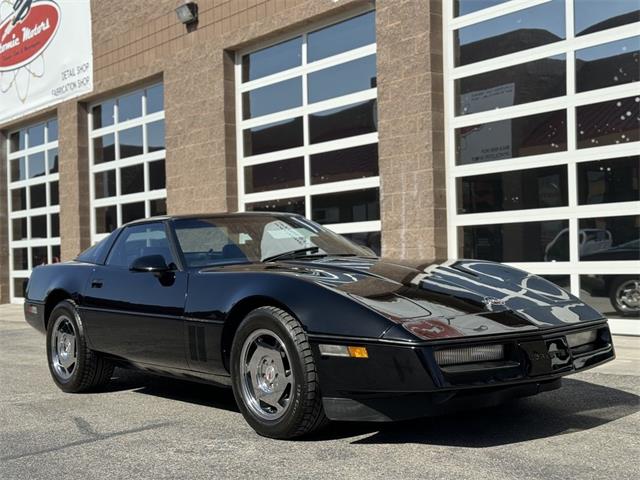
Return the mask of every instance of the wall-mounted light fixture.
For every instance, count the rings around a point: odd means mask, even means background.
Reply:
[[[184,0],[180,0],[176,9],[176,14],[180,22],[186,25],[191,25],[198,21],[198,6],[196,2],[192,1]]]

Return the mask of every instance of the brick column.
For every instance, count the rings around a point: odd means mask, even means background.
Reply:
[[[185,47],[180,52],[179,60],[166,69],[164,74],[165,96],[166,142],[167,151],[166,166],[168,199],[167,204],[169,214],[220,212],[235,209],[235,181],[228,182],[235,175],[230,172],[229,162],[232,154],[227,154],[229,145],[227,140],[229,111],[225,109],[225,89],[230,81],[224,73],[226,53],[213,47],[205,47],[194,41],[194,33],[185,37]]]
[[[377,0],[377,9],[379,144],[381,187],[382,245],[383,255],[392,257],[429,259],[446,258],[446,187],[444,151],[444,124],[442,82],[442,33],[441,2],[424,0],[403,1],[391,0]]]
[[[58,109],[59,135],[59,169],[61,254],[63,262],[76,257],[79,252],[87,248],[90,244],[90,225],[88,161],[88,130],[86,106],[75,101],[69,101],[60,105]]]
[[[9,269],[9,248],[8,225],[8,203],[7,178],[9,174],[7,166],[7,136],[5,131],[0,131],[0,304],[9,302],[10,298]]]

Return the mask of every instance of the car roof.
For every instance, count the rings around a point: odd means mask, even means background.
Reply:
[[[221,212],[219,213],[185,214],[183,215],[164,215],[135,220],[127,223],[122,226],[122,228],[134,225],[162,221],[169,221],[185,219],[208,218],[235,218],[260,216],[283,217],[299,217],[299,214],[283,212]]]

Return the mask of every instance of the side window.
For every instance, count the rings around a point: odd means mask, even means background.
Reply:
[[[174,262],[171,252],[168,240],[166,236],[164,224],[160,223],[151,223],[127,227],[117,240],[107,260],[106,264],[110,266],[129,267],[138,257],[153,255],[161,255],[165,258],[165,262],[169,265]]]

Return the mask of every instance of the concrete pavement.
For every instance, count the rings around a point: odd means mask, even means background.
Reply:
[[[243,420],[229,391],[117,369],[110,387],[103,393],[73,395],[60,392],[50,379],[45,360],[44,337],[24,323],[19,306],[0,306],[0,475],[1,479],[206,478],[406,478],[504,479],[509,478],[636,478],[638,473],[640,412],[640,338],[615,337],[618,358],[611,364],[565,379],[563,389],[496,408],[391,425],[334,424],[321,435],[304,441],[286,442],[269,440],[256,435]]]

